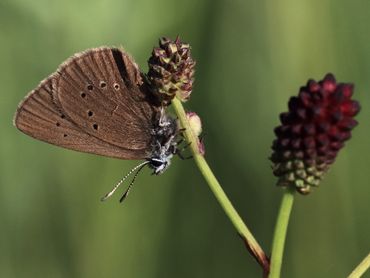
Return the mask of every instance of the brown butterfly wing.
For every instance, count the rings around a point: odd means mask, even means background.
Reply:
[[[20,105],[15,116],[15,125],[23,132],[37,139],[73,150],[126,159],[141,159],[149,156],[152,142],[151,132],[153,120],[158,114],[158,110],[149,104],[140,86],[141,79],[139,70],[127,54],[117,49],[105,48],[97,48],[75,55],[62,65],[55,74],[43,81],[35,90],[30,93]],[[92,90],[89,86],[94,86]]]

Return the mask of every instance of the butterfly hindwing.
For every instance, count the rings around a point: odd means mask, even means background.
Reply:
[[[45,80],[25,98],[18,108],[14,121],[16,126],[25,133],[35,138],[52,144],[79,151],[120,158],[127,159],[139,159],[146,158],[151,150],[153,121],[158,115],[158,109],[150,104],[147,100],[143,89],[139,70],[136,65],[126,53],[118,49],[108,48],[96,48],[77,54],[62,64],[56,72]]]

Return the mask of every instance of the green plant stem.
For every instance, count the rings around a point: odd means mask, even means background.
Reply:
[[[288,225],[291,212],[293,206],[294,196],[294,189],[288,189],[284,193],[282,199],[278,216],[275,228],[272,246],[271,262],[270,267],[270,271],[269,278],[279,278],[280,276],[281,268],[283,257],[284,248]]]
[[[262,267],[265,273],[268,272],[269,266],[269,261],[266,255],[235,209],[223,190],[207,163],[203,155],[199,151],[198,145],[199,141],[198,137],[194,134],[187,119],[185,111],[180,101],[176,98],[172,100],[173,107],[176,113],[184,130],[184,134],[185,138],[189,144],[196,164],[219,203],[234,226],[239,234],[243,239],[246,244],[248,249]]]
[[[358,278],[362,276],[370,267],[370,252],[353,271],[348,277],[349,278]]]

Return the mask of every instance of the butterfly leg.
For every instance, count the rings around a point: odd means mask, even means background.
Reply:
[[[186,157],[182,155],[183,151],[185,151],[191,144],[191,142],[188,143],[180,149],[181,148],[176,148],[174,152],[174,154],[177,154],[180,158],[180,159],[184,160],[193,158],[193,155],[187,156]],[[184,141],[182,140],[184,139],[180,140],[181,141]],[[181,143],[183,142],[179,142]]]
[[[193,155],[187,156],[186,157],[181,154],[183,153],[179,152],[176,152],[176,153],[179,157],[179,158],[183,160],[187,160],[193,158]]]
[[[176,142],[176,145],[179,145],[184,142],[184,138],[182,138]]]

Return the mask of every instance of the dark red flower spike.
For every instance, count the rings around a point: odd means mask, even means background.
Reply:
[[[337,83],[333,74],[327,74],[322,81],[317,82],[313,80],[309,80],[306,85],[300,89],[298,96],[291,97],[288,106],[290,111],[280,114],[281,125],[274,129],[277,137],[273,143],[271,160],[274,164],[274,175],[279,178],[277,184],[280,186],[293,186],[299,192],[303,194],[309,194],[312,186],[318,186],[323,176],[328,169],[330,164],[334,162],[339,150],[344,146],[344,142],[351,137],[351,130],[358,124],[354,117],[360,111],[360,106],[358,102],[351,99],[353,92],[353,84],[345,83]]]
[[[183,42],[177,37],[175,41],[168,38],[161,38],[159,41],[159,46],[153,49],[152,55],[148,61],[149,69],[147,76],[152,88],[153,93],[159,98],[164,105],[168,105],[176,95],[181,101],[187,101],[189,98],[192,91],[195,62],[192,57],[190,51],[190,45]]]

